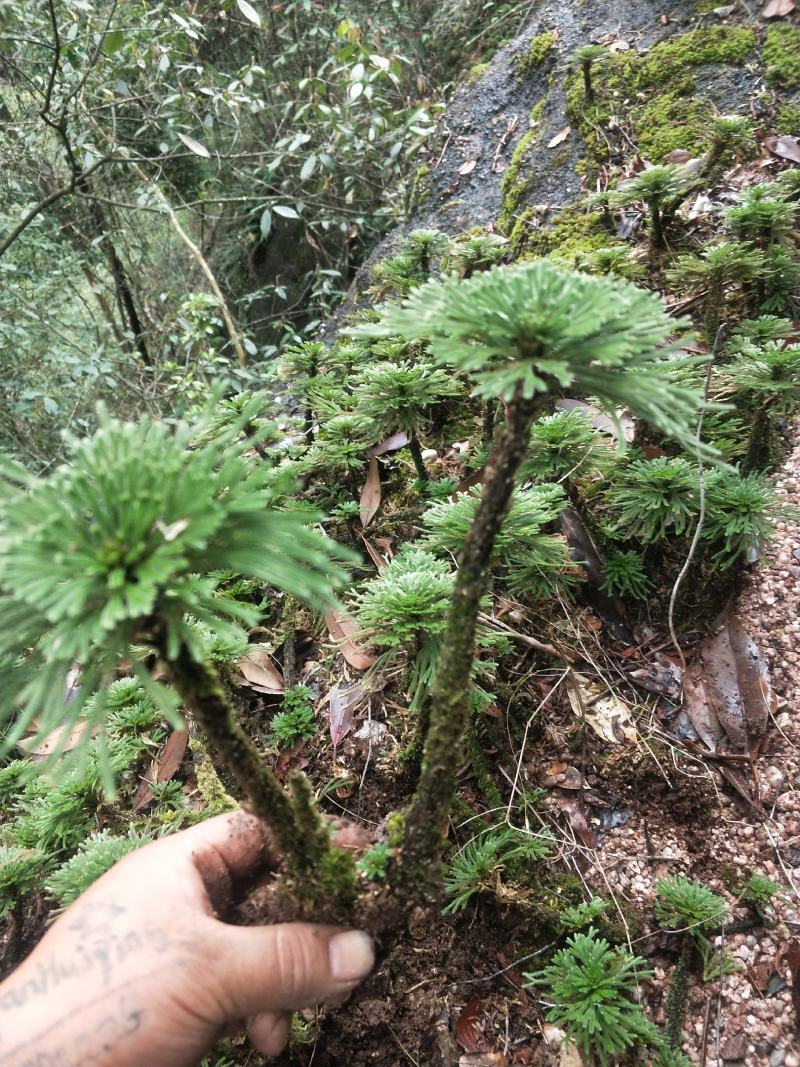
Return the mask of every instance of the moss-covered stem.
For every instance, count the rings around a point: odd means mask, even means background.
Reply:
[[[665,238],[661,203],[659,199],[655,198],[648,201],[648,207],[650,212],[653,243],[656,248],[663,249],[665,246]]]
[[[666,1019],[665,1036],[669,1048],[677,1051],[681,1048],[683,1028],[687,1004],[689,965],[693,942],[685,931],[679,935],[682,940],[680,952],[677,963],[671,976],[665,1004]]]
[[[770,419],[769,405],[763,402],[758,404],[753,412],[747,450],[741,465],[741,473],[745,475],[764,468],[768,465],[769,453]]]
[[[591,61],[582,61],[581,68],[583,79],[585,98],[586,103],[590,105],[594,104],[595,98],[594,89],[592,81],[591,71],[592,65]]]
[[[429,476],[423,460],[421,447],[418,439],[415,434],[409,441],[408,448],[415,467],[418,478],[422,481],[429,481]]]
[[[315,874],[324,862],[326,852],[331,851],[328,842],[323,848],[319,839],[310,840],[298,828],[293,803],[274,774],[266,765],[258,749],[236,720],[234,712],[215,669],[210,664],[195,661],[186,648],[181,648],[175,658],[169,660],[162,649],[162,656],[168,664],[172,682],[206,738],[212,761],[226,771],[238,785],[245,799],[245,806],[268,826],[287,865],[290,877],[305,895],[316,883]]]
[[[476,627],[481,598],[485,594],[492,551],[513,492],[515,474],[526,453],[532,423],[547,400],[545,394],[526,399],[519,388],[507,408],[506,422],[487,463],[480,501],[461,553],[445,632],[430,698],[430,719],[424,746],[419,782],[406,813],[404,843],[392,878],[400,892],[420,897],[437,881],[442,828],[445,824],[456,783],[470,711],[471,674],[474,659]]]

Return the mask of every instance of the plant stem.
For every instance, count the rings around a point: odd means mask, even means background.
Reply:
[[[487,463],[481,498],[461,552],[446,629],[430,699],[430,719],[424,746],[420,779],[405,816],[405,834],[395,873],[404,892],[421,897],[437,879],[442,828],[445,824],[456,783],[470,711],[471,678],[477,618],[487,584],[490,557],[514,488],[514,476],[527,451],[531,425],[546,401],[545,393],[526,400],[518,388],[507,409],[506,424]]]
[[[653,238],[654,245],[659,249],[663,248],[665,243],[660,204],[657,200],[651,200],[648,205],[650,209]]]
[[[767,404],[762,403],[757,405],[753,415],[753,419],[749,436],[747,452],[741,466],[741,472],[744,476],[756,470],[763,469],[768,465],[769,451],[769,436],[770,426],[769,409]]]
[[[593,104],[595,99],[591,76],[591,63],[582,63],[582,70],[586,103]]]
[[[417,436],[412,436],[409,442],[408,448],[414,464],[418,477],[422,481],[429,481],[429,476],[423,460],[421,448]]]
[[[688,989],[688,973],[692,944],[690,937],[685,932],[679,935],[682,939],[680,954],[673,972],[671,976],[665,1004],[666,1018],[665,1036],[669,1047],[675,1050],[680,1050],[686,1009]]]
[[[237,721],[218,674],[210,664],[196,662],[185,648],[181,648],[177,656],[169,661],[162,651],[162,658],[168,663],[173,683],[207,740],[212,761],[222,766],[234,779],[244,795],[247,808],[269,827],[292,873],[296,875],[305,870],[306,862],[295,833],[294,818],[289,798],[276,777],[265,764],[259,750]]]

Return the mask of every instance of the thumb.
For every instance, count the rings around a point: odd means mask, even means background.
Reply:
[[[226,1020],[250,1016],[265,1012],[296,1010],[322,1001],[341,998],[365,978],[374,965],[374,953],[371,939],[361,931],[304,923],[289,923],[258,927],[235,927],[216,922],[219,933],[217,976],[220,982],[220,996],[226,1008]]]

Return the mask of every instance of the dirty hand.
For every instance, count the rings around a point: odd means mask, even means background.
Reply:
[[[373,964],[373,950],[365,933],[335,927],[296,923],[257,927],[236,927],[217,920],[212,902],[225,900],[236,881],[273,862],[267,835],[258,820],[239,812],[219,817],[149,845],[119,862],[60,917],[27,960],[0,987],[0,1062],[6,1067],[190,1067],[194,1067],[220,1035],[239,1022],[260,1052],[277,1055],[287,1040],[289,1011],[342,997],[367,975]]]

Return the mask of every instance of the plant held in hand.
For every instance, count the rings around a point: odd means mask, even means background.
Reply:
[[[3,744],[7,751],[35,722],[39,738],[65,726],[64,738],[81,717],[100,732],[101,751],[112,683],[124,664],[136,677],[149,697],[175,725],[180,697],[207,737],[212,752],[236,780],[251,810],[270,825],[295,874],[330,874],[352,862],[330,846],[326,829],[309,807],[307,792],[299,778],[288,795],[265,765],[257,748],[238,724],[203,637],[203,629],[239,640],[239,623],[253,624],[259,614],[251,607],[217,592],[227,570],[251,577],[320,607],[332,603],[332,587],[343,578],[335,545],[308,527],[309,513],[297,514],[279,505],[271,466],[247,458],[253,442],[239,433],[253,416],[247,405],[234,425],[209,440],[203,426],[180,423],[173,427],[150,418],[133,425],[104,417],[94,437],[71,443],[71,461],[46,478],[34,478],[20,466],[5,463],[0,488],[0,584],[4,606],[0,627],[0,724],[10,725]],[[151,676],[142,660],[150,653],[164,662],[178,694]],[[68,680],[75,664],[80,665],[81,685],[75,698],[67,702]],[[113,776],[106,760],[106,785]]]

